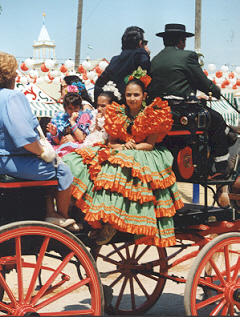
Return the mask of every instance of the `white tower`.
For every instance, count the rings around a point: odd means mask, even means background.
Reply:
[[[56,48],[54,41],[51,41],[46,28],[43,21],[43,24],[37,41],[34,41],[33,50],[33,58],[35,61],[35,65],[34,63],[35,68],[36,68],[40,67],[42,63],[46,61],[48,59],[53,59],[56,64],[55,46]]]

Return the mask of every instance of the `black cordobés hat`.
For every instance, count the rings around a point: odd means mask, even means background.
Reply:
[[[194,36],[194,34],[186,31],[185,25],[181,24],[166,24],[165,27],[165,32],[161,32],[156,34],[156,36],[162,37],[173,34],[177,34],[182,35],[186,37],[190,37]]]

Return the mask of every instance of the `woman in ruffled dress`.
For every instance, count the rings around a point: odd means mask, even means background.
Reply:
[[[85,148],[65,156],[64,161],[70,168],[74,176],[72,195],[77,199],[75,204],[85,215],[85,220],[92,226],[93,230],[90,234],[90,238],[94,238],[97,245],[107,244],[115,234],[117,230],[134,234],[137,244],[143,243],[149,245],[155,245],[159,247],[167,247],[176,244],[173,219],[175,212],[183,206],[172,169],[173,158],[169,150],[164,147],[155,148],[155,144],[161,142],[172,126],[173,121],[171,116],[170,108],[166,102],[157,97],[151,105],[145,107],[146,87],[149,82],[149,76],[139,70],[130,77],[126,87],[125,94],[126,105],[120,105],[115,102],[107,106],[105,118],[105,129],[109,136],[108,146]]]

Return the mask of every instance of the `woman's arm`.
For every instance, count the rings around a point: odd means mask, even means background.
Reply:
[[[27,144],[23,147],[30,152],[31,152],[39,156],[42,154],[43,150],[43,148],[38,141],[39,140],[34,141],[33,143]]]
[[[112,138],[114,137],[109,136],[109,140],[108,145],[109,147],[117,150],[134,149],[141,150],[150,151],[154,148],[158,135],[158,133],[154,134],[152,134],[147,137],[145,142],[143,142],[136,144],[134,140],[131,140],[125,143],[120,143],[118,139]]]

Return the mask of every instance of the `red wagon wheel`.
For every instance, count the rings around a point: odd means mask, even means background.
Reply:
[[[234,315],[236,310],[239,311],[240,307],[240,278],[239,274],[240,268],[240,233],[233,233],[224,234],[217,237],[205,245],[196,258],[191,268],[187,279],[184,300],[184,304],[186,315],[202,315],[206,316],[225,315]]]
[[[105,290],[111,288],[113,292],[111,302],[111,304],[106,303],[105,310],[106,314],[133,315],[138,315],[149,310],[159,298],[163,290],[166,280],[166,279],[158,274],[163,272],[167,274],[167,269],[166,252],[164,248],[158,248],[154,246],[137,245],[134,242],[111,244],[104,246],[97,250],[96,259],[103,286]]]
[[[3,226],[0,230],[0,278],[1,292],[4,291],[3,297],[0,301],[0,315],[6,315],[23,316],[27,314],[46,316],[57,316],[102,315],[104,306],[102,285],[99,276],[94,260],[81,241],[71,233],[59,227],[44,222],[34,221],[25,221],[23,222],[17,222]]]

